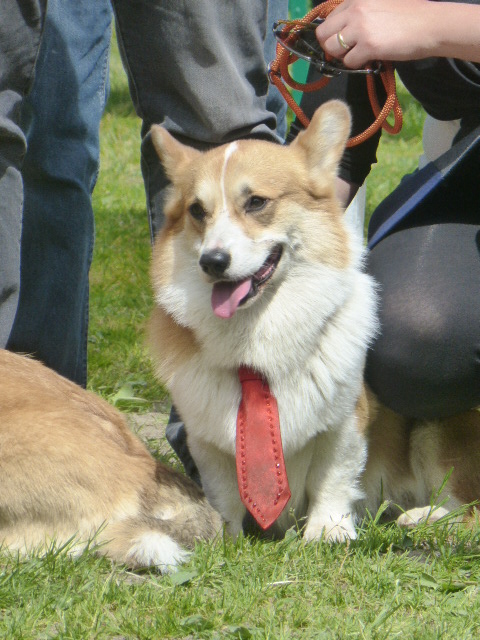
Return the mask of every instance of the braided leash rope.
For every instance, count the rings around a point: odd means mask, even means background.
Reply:
[[[312,92],[320,90],[327,85],[331,78],[327,75],[312,83],[298,83],[291,75],[289,67],[299,58],[289,47],[294,47],[301,31],[306,25],[310,25],[317,18],[325,19],[343,0],[328,0],[313,9],[300,20],[286,21],[282,29],[282,42],[277,44],[275,60],[269,65],[269,74],[270,82],[277,87],[283,97],[304,127],[308,126],[310,121],[290,93],[289,88],[302,92]],[[381,128],[392,134],[396,134],[400,132],[402,125],[402,113],[396,92],[394,68],[391,62],[383,61],[379,70],[374,71],[367,66],[366,78],[368,94],[375,120],[366,130],[348,140],[347,147],[359,145],[375,133]],[[375,75],[379,75],[381,79],[386,92],[386,99],[384,105],[380,107],[375,85]],[[392,112],[394,119],[394,123],[390,124],[387,119]]]

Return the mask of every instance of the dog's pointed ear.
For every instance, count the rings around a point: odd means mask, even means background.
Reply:
[[[292,148],[302,149],[306,156],[307,166],[314,183],[318,190],[323,190],[325,186],[332,183],[332,178],[337,175],[338,166],[347,142],[351,126],[351,119],[350,112],[346,104],[337,100],[332,100],[319,107],[313,116],[308,128],[299,134],[291,145]]]
[[[178,170],[183,168],[202,152],[184,145],[178,141],[163,127],[159,125],[153,125],[150,130],[151,139],[156,152],[165,171],[169,179],[174,183]]]

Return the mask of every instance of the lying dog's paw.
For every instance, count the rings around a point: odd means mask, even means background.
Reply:
[[[175,571],[179,565],[187,561],[191,553],[179,546],[170,536],[154,531],[147,531],[132,541],[132,546],[128,551],[126,557],[126,563],[130,568],[135,569],[149,567],[154,567],[159,571],[163,573],[171,573]]]
[[[322,539],[328,542],[344,542],[356,539],[356,533],[352,516],[343,516],[337,521],[333,518],[329,518],[328,520],[310,519],[305,529],[303,537],[308,542]]]
[[[425,507],[412,509],[405,512],[398,517],[396,521],[398,526],[410,528],[427,522],[432,523],[437,521],[448,513],[448,510],[442,507],[437,507],[427,506]]]

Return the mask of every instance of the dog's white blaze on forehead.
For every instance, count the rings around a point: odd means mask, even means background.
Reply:
[[[242,235],[236,224],[233,224],[228,206],[227,199],[225,180],[228,162],[233,154],[238,148],[238,144],[232,141],[225,149],[219,187],[221,196],[221,207],[213,226],[206,235],[204,239],[203,246],[203,250],[209,250],[217,248],[227,248],[233,243],[240,241]]]
[[[230,160],[239,147],[238,142],[232,142],[224,149],[222,167],[217,185],[217,193],[220,198],[215,216],[209,222],[200,246],[200,253],[220,249],[231,253],[231,264],[229,270],[229,276],[241,278],[256,271],[266,259],[270,242],[268,241],[266,246],[262,239],[253,237],[239,222],[237,217],[228,205],[226,177]]]
[[[220,181],[220,185],[222,197],[223,210],[226,212],[228,211],[226,194],[225,183],[225,179],[228,161],[236,150],[238,149],[238,145],[236,142],[232,142],[226,147],[225,151],[224,160]]]

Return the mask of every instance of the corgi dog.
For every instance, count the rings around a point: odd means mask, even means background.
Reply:
[[[431,494],[465,452],[459,433],[470,433],[471,456],[480,451],[479,412],[470,412],[465,420],[451,421],[449,430],[439,423],[419,424],[413,433],[410,422],[383,409],[364,388],[363,373],[367,350],[378,329],[375,282],[363,271],[363,243],[348,226],[334,190],[337,169],[350,129],[349,109],[340,101],[330,101],[316,112],[309,126],[288,147],[258,140],[240,140],[203,153],[182,145],[157,124],[151,130],[152,141],[171,184],[165,209],[166,221],[155,243],[151,271],[155,305],[150,325],[150,341],[157,374],[166,385],[185,424],[188,447],[200,473],[203,488],[211,504],[220,512],[230,533],[266,529],[252,515],[241,495],[237,459],[237,412],[242,396],[239,371],[243,366],[255,371],[267,384],[277,403],[285,468],[291,496],[282,512],[264,534],[279,536],[295,523],[303,523],[305,540],[341,541],[355,538],[355,522],[368,509],[374,514],[383,500],[391,500],[410,509],[421,508],[410,516],[415,522],[430,515]],[[478,453],[477,460],[456,471],[443,489],[450,507],[480,497]]]
[[[185,424],[188,444],[208,499],[224,518],[229,532],[236,536],[243,529],[246,510],[239,493],[235,460],[237,411],[241,398],[238,368],[247,366],[264,376],[277,403],[285,465],[292,498],[270,530],[277,535],[306,517],[304,538],[341,540],[355,537],[353,507],[362,495],[358,480],[366,460],[366,443],[358,424],[357,408],[363,387],[363,371],[367,348],[376,330],[375,285],[362,269],[362,248],[347,230],[334,188],[337,169],[350,129],[349,111],[342,102],[331,102],[316,113],[309,127],[288,147],[263,141],[243,140],[202,153],[181,145],[159,126],[152,127],[151,138],[172,185],[165,211],[166,222],[153,250],[152,273],[155,307],[149,332],[157,370]]]
[[[97,552],[135,569],[150,566],[166,572],[185,560],[197,540],[214,538],[222,527],[220,516],[208,503],[199,487],[183,475],[155,460],[144,445],[129,429],[123,416],[107,402],[67,380],[33,359],[0,349],[0,548],[21,552],[40,551],[65,545],[75,555],[92,542]]]

